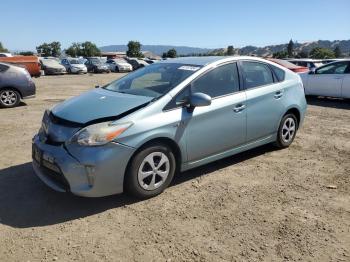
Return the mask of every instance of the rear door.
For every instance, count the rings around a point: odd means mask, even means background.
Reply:
[[[337,62],[330,64],[326,65],[315,70],[315,73],[308,76],[308,83],[306,87],[307,91],[307,94],[312,95],[328,96],[337,97],[342,97],[342,85],[343,79],[345,75],[345,71],[347,67],[347,62]]]
[[[285,108],[284,104],[285,98],[283,83],[284,77],[284,71],[276,67],[275,70],[279,70],[280,79],[277,79],[272,70],[274,67],[265,63],[256,61],[240,61],[240,71],[243,78],[244,88],[245,86],[247,100],[246,104],[247,108],[247,143],[265,138],[277,132],[281,116],[284,112]]]

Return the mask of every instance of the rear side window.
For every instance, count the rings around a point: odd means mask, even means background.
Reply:
[[[270,65],[270,66],[272,69],[276,77],[278,82],[280,82],[284,81],[285,77],[285,71],[273,65]]]
[[[243,72],[243,76],[245,87],[248,89],[254,88],[260,86],[268,85],[273,83],[273,76],[269,66],[263,63],[254,62],[242,61],[241,66]]]
[[[204,74],[204,75],[197,79],[192,83],[192,87],[191,91],[192,93],[199,92],[207,94],[213,98],[233,93],[239,91],[239,80],[236,62],[220,66]]]

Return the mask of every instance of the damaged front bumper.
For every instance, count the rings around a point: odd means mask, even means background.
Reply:
[[[64,192],[70,191],[76,195],[88,197],[98,197],[121,193],[123,192],[124,177],[128,162],[135,150],[134,148],[116,143],[109,143],[103,146],[94,147],[78,146],[80,145],[49,144],[40,140],[38,134],[33,139],[32,148],[33,168],[37,176],[47,185],[57,191]]]

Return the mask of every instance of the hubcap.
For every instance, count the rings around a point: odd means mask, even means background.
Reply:
[[[7,91],[2,92],[0,96],[1,102],[6,105],[10,106],[16,103],[17,97],[16,93],[15,92],[10,90],[5,90]]]
[[[166,180],[169,174],[170,170],[170,162],[168,158],[164,153],[160,152],[153,152],[144,158],[139,168],[138,173],[138,182],[140,186],[144,189],[149,191],[154,190],[160,187]]]
[[[285,143],[289,143],[293,138],[295,133],[296,127],[295,120],[292,118],[287,118],[284,123],[282,129],[282,139]]]

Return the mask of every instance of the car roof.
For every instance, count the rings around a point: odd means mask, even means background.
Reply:
[[[169,59],[160,61],[162,63],[172,63],[187,64],[198,65],[203,66],[220,60],[224,58],[226,58],[222,56],[207,56],[203,57],[185,57]]]

